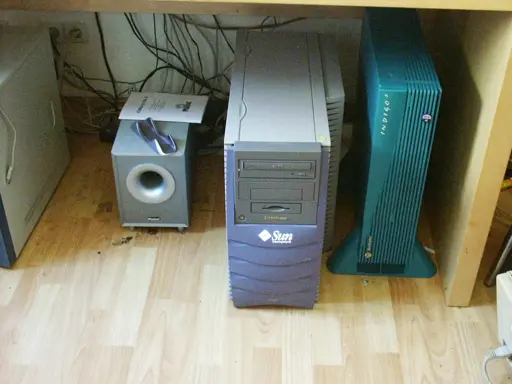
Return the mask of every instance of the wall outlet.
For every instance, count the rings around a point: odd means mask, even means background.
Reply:
[[[79,22],[62,22],[64,23],[52,24],[52,26],[58,29],[60,33],[57,41],[60,43],[64,43],[71,34],[75,35],[71,43],[88,43],[88,36],[86,27],[85,23]]]
[[[510,346],[512,346],[512,271],[504,273],[497,276],[497,299],[498,321],[498,325],[499,341],[503,344]]]
[[[128,87],[128,95],[129,95],[133,92],[137,92],[137,88],[138,89],[136,84],[130,84]]]

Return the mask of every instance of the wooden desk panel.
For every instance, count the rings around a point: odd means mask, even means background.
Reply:
[[[434,21],[432,50],[443,85],[443,98],[440,122],[436,136],[429,178],[429,194],[433,197],[431,223],[436,253],[444,286],[447,304],[455,306],[465,306],[469,304],[479,268],[512,144],[512,63],[510,59],[512,46],[512,14],[495,12],[440,12]]]

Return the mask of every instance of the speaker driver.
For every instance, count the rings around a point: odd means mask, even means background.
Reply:
[[[175,191],[175,181],[171,173],[161,166],[154,164],[140,164],[133,168],[126,177],[126,185],[128,190],[133,197],[139,201],[149,204],[158,204],[170,199]]]

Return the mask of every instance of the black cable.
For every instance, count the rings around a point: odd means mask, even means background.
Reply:
[[[125,17],[132,31],[135,36],[146,48],[150,53],[156,57],[158,56],[158,51],[160,51],[168,53],[179,60],[185,69],[186,65],[183,61],[181,57],[180,57],[174,52],[159,48],[152,45],[147,42],[142,35],[135,22],[132,15],[125,13]],[[165,60],[161,58],[159,60],[168,64],[172,64]],[[151,51],[155,48],[155,52]]]
[[[139,84],[144,81],[143,80],[142,78],[142,80],[126,81],[122,80],[124,81],[116,80],[117,85],[118,84],[124,84],[128,85]],[[84,77],[86,80],[91,81],[106,82],[110,82],[110,80],[108,79],[99,78],[95,77]]]
[[[188,44],[184,33],[178,24],[170,14],[169,19],[171,23],[171,27],[174,31],[176,38],[178,44],[184,57],[184,61],[188,64],[189,73],[195,76],[195,71],[193,65],[193,59],[191,50]],[[189,56],[188,57],[185,48],[185,44],[187,48]],[[181,33],[181,39],[179,38]],[[183,41],[185,43],[182,43],[182,39]]]
[[[139,41],[152,55],[156,57],[161,61],[172,66],[168,61],[161,58],[158,53],[160,51],[165,52],[177,58],[185,68],[185,64],[181,58],[176,53],[155,46],[150,44],[145,40],[136,24],[132,14],[128,14],[124,13],[126,20],[132,31],[132,32]],[[173,69],[180,71],[182,71],[178,68],[173,66]],[[155,52],[152,51],[154,48]]]
[[[99,93],[112,100],[113,100],[113,95],[108,92],[96,89],[90,85],[89,80],[85,76],[82,69],[79,67],[75,65],[71,64],[67,62],[64,62],[63,67],[68,69],[74,77],[75,77],[84,83],[84,79],[88,85],[89,87],[94,89],[94,93]],[[70,80],[64,75],[65,79],[69,84]],[[73,86],[78,87],[76,84],[72,83]],[[110,80],[106,80],[106,81],[110,83]]]
[[[212,76],[205,80],[210,81],[219,78],[223,78],[227,81],[230,86],[231,84],[231,83],[228,77],[224,74],[219,74]],[[202,85],[198,92],[198,94],[202,94],[201,93],[204,87]]]
[[[227,37],[216,16],[217,15],[212,15],[213,18],[217,27],[220,31],[225,41],[232,53],[234,53],[235,52],[232,45],[231,44],[227,38]]]
[[[163,18],[163,27],[164,33],[169,44],[174,51],[178,54],[178,51],[175,45],[172,40],[171,36],[169,34],[169,30],[168,26],[167,15],[166,14],[162,14]],[[183,60],[179,57],[180,62],[183,66],[185,64]],[[186,68],[185,65],[184,68]],[[188,70],[190,70],[189,67]]]
[[[113,101],[113,96],[110,94],[106,92],[99,90],[95,89],[92,85],[79,74],[73,71],[72,72],[74,77],[75,77],[82,82],[89,91],[95,94],[106,102],[111,106],[114,107],[115,105]],[[75,85],[67,79],[65,80],[69,82],[73,85]]]
[[[154,52],[150,48],[154,48],[159,51],[168,52],[178,59],[180,61],[184,68],[186,68],[186,65],[181,57],[172,52],[152,46],[145,41],[137,27],[134,22],[133,18],[131,23],[130,19],[126,13],[125,16],[134,34],[139,40],[148,50],[152,54],[156,56],[159,54]],[[198,78],[189,71],[178,67],[161,58],[159,59],[167,64],[173,69],[185,77],[200,85],[203,85],[211,91],[215,91],[223,94],[223,91],[211,86],[203,79]]]
[[[82,78],[87,81],[89,82],[94,81],[105,82],[110,83],[110,80],[101,78],[91,77],[85,76],[82,69],[78,66],[67,62],[63,65],[66,67],[75,69],[75,71],[79,72]],[[143,78],[142,80],[126,81],[122,81],[116,80],[117,85],[118,84],[122,84],[135,85],[139,84],[143,82]],[[109,93],[104,91],[98,90],[96,91],[104,94],[113,99],[113,96]],[[123,93],[121,91],[120,95]]]
[[[207,79],[204,73],[202,62],[202,60],[199,49],[197,41],[193,38],[189,29],[189,25],[194,25],[199,32],[199,29],[195,22],[189,22],[184,14],[182,19],[181,18],[175,15],[169,15],[169,19],[172,19],[171,18],[176,22],[178,21],[184,24],[188,33],[190,40],[192,40],[196,47],[197,51],[197,55],[200,62],[201,70],[201,74],[203,79],[208,82],[212,79],[222,76],[219,74]],[[205,86],[201,86],[199,93],[199,95],[204,87]],[[204,35],[203,37],[207,40],[207,39]]]
[[[65,62],[63,64],[65,68],[68,68],[74,76],[82,82],[88,90],[95,94],[110,105],[114,107],[114,103],[107,98],[113,96],[106,92],[100,91],[95,89],[88,81],[89,79],[85,78],[80,68],[80,72],[74,69],[72,64]],[[54,52],[59,58],[61,54],[54,39],[52,37],[50,40]],[[65,78],[73,87],[79,87],[75,84],[73,84],[70,80]],[[63,76],[65,77],[64,73],[57,73],[59,77]],[[109,82],[111,80],[105,80]]]
[[[69,65],[70,64],[65,63],[65,66],[69,68],[75,77],[79,79],[86,87],[88,90],[95,94],[110,105],[117,110],[118,108],[116,103],[110,100],[100,92],[90,85],[90,83],[79,73]]]
[[[98,30],[100,37],[101,48],[104,62],[110,79],[111,81],[114,94],[114,100],[116,111],[118,108],[118,98],[116,82],[111,69],[108,59],[106,51],[104,36],[99,15],[99,13],[95,11],[95,17]]]
[[[184,81],[184,82],[180,91],[180,92],[182,95],[185,89],[185,87],[187,83],[188,79],[186,77]]]
[[[141,85],[139,89],[139,92],[142,92],[144,87],[151,77],[155,75],[158,71],[165,69],[169,69],[173,67],[170,65],[165,65],[156,68],[148,74]]]
[[[136,24],[132,14],[124,13],[125,17],[133,33],[136,37],[146,48],[152,54],[156,57],[158,56],[158,51],[166,52],[179,59],[179,57],[173,52],[155,46],[147,42],[142,35]],[[161,61],[167,62],[161,58],[158,59]],[[155,52],[152,51],[154,48]]]
[[[304,17],[298,17],[274,24],[263,25],[263,29],[273,29],[278,28],[294,23],[308,19]],[[245,30],[259,30],[262,28],[261,23],[257,25],[241,26],[223,26],[224,31],[237,31],[242,29]],[[191,21],[189,18],[188,23],[197,27],[215,30],[219,29],[218,27],[194,21]],[[183,22],[183,18],[175,15],[174,18],[182,22]]]
[[[231,83],[228,77],[224,74],[219,74],[212,76],[205,80],[210,81],[221,77],[224,78],[230,85]]]
[[[177,20],[181,22],[185,25],[185,28],[190,39],[194,44],[196,48],[197,56],[201,72],[201,78],[206,82],[210,81],[205,77],[204,72],[203,60],[202,60],[200,51],[199,46],[197,42],[192,35],[189,28],[188,29],[188,24],[184,15],[183,21],[176,18],[176,15],[172,15],[168,15],[170,21],[175,29],[179,29],[179,26],[176,21]],[[177,50],[168,34],[167,21],[164,17],[164,32],[167,38],[174,48],[177,52]],[[188,80],[186,77],[181,89],[181,93],[183,93]],[[205,88],[204,84],[200,87],[199,93]],[[186,42],[185,34],[183,37]],[[180,29],[180,32],[183,33],[184,32]]]
[[[264,31],[265,27],[265,23],[270,17],[271,16],[266,16],[261,22],[260,26],[260,30],[263,31]]]
[[[154,39],[154,43],[155,47],[158,47],[157,33],[156,22],[156,16],[153,12],[153,27]],[[160,60],[160,57],[157,55],[155,67],[155,69],[158,68]]]
[[[170,15],[163,14],[163,19],[164,23],[163,25],[164,33],[168,42],[175,51],[175,52],[179,54],[178,50],[174,44],[170,35],[169,36],[168,19],[172,24],[172,16]],[[185,75],[184,77],[184,81],[180,93],[183,93],[188,80],[188,79]],[[191,72],[189,67],[187,67],[189,72]],[[182,63],[184,66],[184,63],[182,59]]]
[[[196,72],[194,64],[194,58],[192,52],[192,50],[184,32],[181,27],[171,14],[170,17],[171,25],[174,30],[175,35],[177,38],[177,42],[180,47],[185,58],[187,63],[189,63],[190,73],[195,79],[196,75]],[[196,82],[192,79],[193,82],[192,87],[193,92],[195,93],[195,86]],[[188,49],[185,52],[185,46]],[[188,50],[188,56],[186,55]],[[202,76],[202,77],[204,81],[204,76]]]
[[[52,48],[54,52],[54,54],[55,54],[60,57],[60,52],[56,44],[56,43],[53,38],[50,39],[52,47]]]
[[[231,85],[231,82],[229,78],[224,74],[220,75],[226,80],[229,85]]]
[[[191,40],[195,46],[196,48],[197,55],[201,73],[201,75],[203,79],[205,78],[204,73],[202,61],[201,57],[200,52],[199,46],[197,42],[193,37],[188,27],[188,24],[187,24],[185,15],[183,13],[183,19],[185,20],[184,25],[187,32]]]
[[[185,68],[185,65],[180,57],[173,52],[168,50],[153,46],[146,41],[143,37],[135,23],[131,14],[123,13],[134,35],[139,41],[140,43],[144,45],[149,52],[156,57],[159,51],[168,53],[177,58],[182,64]],[[168,65],[168,67],[176,71],[189,80],[191,80],[199,85],[203,85],[212,92],[217,92],[225,94],[225,92],[217,88],[210,85],[206,80],[198,78],[185,69],[179,68],[166,60],[162,58],[159,59]],[[151,50],[155,48],[155,51]]]

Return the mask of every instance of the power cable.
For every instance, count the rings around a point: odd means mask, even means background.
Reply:
[[[162,14],[163,20],[163,27],[164,33],[166,37],[167,41],[175,52],[177,52],[177,49],[172,40],[172,38],[169,34],[169,30],[168,25],[167,16],[166,14]]]
[[[187,23],[194,26],[196,30],[202,37],[207,44],[210,49],[212,55],[214,59],[213,66],[214,66],[213,71],[213,73],[218,73],[218,57],[217,52],[213,44],[205,33],[202,29],[202,28],[190,23],[190,15],[187,20],[187,15],[183,15],[183,20],[187,21]],[[181,19],[177,19],[175,15],[175,20],[182,22]]]
[[[185,21],[184,24],[184,26],[191,40],[195,46],[196,48],[197,55],[200,68],[201,75],[203,79],[205,78],[204,73],[202,60],[201,58],[199,46],[197,42],[193,37],[188,27],[188,25],[186,21],[185,15],[183,13],[183,17]]]
[[[118,109],[118,98],[116,82],[111,69],[108,59],[106,51],[105,42],[103,31],[101,24],[99,13],[95,11],[95,17],[98,30],[100,37],[101,49],[104,62],[106,68],[110,79],[112,84],[115,108]]]
[[[234,50],[224,31],[244,29],[250,30],[255,29],[273,29],[307,19],[305,18],[295,18],[278,23],[275,17],[272,24],[265,24],[270,17],[265,17],[259,25],[255,25],[242,27],[238,26],[221,26],[218,18],[214,16],[215,26],[198,22],[187,16],[167,15],[171,22],[182,22],[186,31],[195,48],[202,77],[196,76],[190,65],[184,61],[171,38],[166,15],[162,14],[164,31],[166,38],[166,49],[158,48],[156,21],[156,15],[153,13],[153,32],[155,44],[151,44],[145,39],[140,31],[132,14],[124,14],[132,32],[139,41],[156,59],[155,69],[143,79],[134,81],[116,81],[113,75],[106,52],[104,35],[99,14],[95,13],[96,22],[98,27],[103,57],[109,75],[109,79],[86,77],[78,66],[65,62],[64,67],[68,73],[80,81],[81,85],[71,82],[69,78],[64,79],[73,87],[90,91],[118,110],[118,98],[128,90],[118,94],[116,84],[141,84],[139,89],[144,87],[149,79],[157,72],[164,69],[173,69],[185,78],[184,87],[188,80],[201,86],[199,92],[206,88],[213,92],[218,92],[225,95],[225,92],[209,84],[210,80],[220,78],[224,79],[229,83],[229,79],[226,75],[229,65],[219,74],[206,78],[204,74],[204,67],[198,42],[192,36],[189,26],[193,25],[210,47],[216,63],[218,63],[218,58],[216,50],[201,28],[220,31],[226,43],[233,53]],[[95,89],[89,82],[91,81],[110,82],[114,91],[114,95]],[[176,58],[183,68],[180,68],[170,62],[169,56]],[[183,30],[175,23],[176,28],[187,42]],[[56,54],[60,56],[58,48],[52,39],[52,45]],[[159,52],[167,54],[166,59],[161,58]],[[192,59],[191,47],[188,46],[188,53]],[[186,55],[186,49],[181,45],[182,51]],[[161,61],[167,65],[159,66]],[[182,43],[178,36],[178,43]],[[217,66],[214,73],[218,71]]]
[[[142,83],[144,80],[145,79],[142,79],[138,80],[131,81],[123,80],[116,80],[116,84],[129,85],[133,85]],[[87,81],[106,82],[110,83],[110,80],[108,79],[93,77],[84,77]]]
[[[483,361],[482,365],[482,369],[483,375],[489,384],[493,384],[493,382],[489,375],[488,370],[488,363],[493,360],[502,359],[507,359],[512,357],[512,348],[506,345],[497,348],[486,355]]]
[[[160,92],[164,92],[166,88],[167,82],[171,71],[167,70],[165,73],[164,80],[160,90]],[[170,50],[170,46],[169,42],[166,37],[166,39],[164,39],[165,43],[165,47],[167,51],[166,56],[166,58],[168,62],[171,62],[171,57],[169,52]],[[163,20],[165,25],[166,18],[165,20],[165,15],[163,15],[164,19]]]
[[[184,81],[184,82],[181,88],[180,93],[183,94],[185,89],[185,87],[187,83],[188,79],[186,77]]]
[[[264,31],[265,27],[265,22],[272,17],[268,16],[267,16],[261,21],[260,26],[260,30],[263,31]]]
[[[163,52],[168,53],[172,56],[176,58],[184,65],[182,58],[175,53],[155,46],[149,43],[145,40],[136,24],[132,14],[125,13],[124,15],[129,25],[132,32],[135,36],[146,48],[150,53],[156,57],[158,56],[158,52]],[[160,58],[160,61],[168,62],[167,61]],[[154,48],[155,52],[152,51]]]
[[[65,67],[69,69],[73,75],[77,78],[85,85],[86,89],[90,91],[95,94],[110,105],[111,106],[117,110],[118,110],[118,108],[117,104],[106,97],[104,92],[96,90],[83,76],[74,69],[67,63],[65,63]],[[107,94],[108,96],[112,97],[112,95]]]
[[[273,29],[278,28],[294,23],[308,19],[304,17],[295,18],[281,22],[271,24],[263,25],[262,27],[261,23],[257,25],[245,26],[224,26],[221,28],[225,31],[248,30]],[[215,30],[219,30],[219,27],[216,25],[211,25],[202,23],[195,21],[191,21],[189,18],[188,23],[197,27]],[[181,17],[174,15],[174,18],[182,22],[185,20]]]
[[[124,13],[125,17],[133,33],[140,43],[144,45],[149,52],[156,57],[159,52],[169,52],[173,56],[177,58],[182,64],[185,69],[186,65],[181,57],[174,52],[170,52],[166,50],[152,45],[147,42],[143,37],[133,19],[130,14]],[[178,67],[167,60],[160,57],[160,61],[164,62],[172,69],[176,71],[189,80],[191,80],[195,83],[208,89],[212,92],[217,92],[225,95],[225,92],[217,88],[210,85],[205,79],[201,79],[192,74],[191,72],[184,69]]]
[[[190,46],[187,41],[186,37],[183,31],[173,18],[172,15],[169,15],[171,22],[171,27],[173,28],[176,39],[177,42],[185,59],[188,64],[189,69],[191,73],[194,73],[193,58],[192,51]],[[181,39],[180,37],[181,34]]]
[[[226,34],[225,34],[224,30],[221,26],[216,15],[212,15],[213,18],[217,27],[220,31],[226,43],[233,54],[235,52],[233,47],[227,38]]]
[[[157,30],[156,25],[156,16],[153,12],[152,16],[153,18],[153,28],[154,40],[154,44],[157,48],[158,46]],[[155,69],[159,67],[160,58],[157,54]]]
[[[139,92],[142,92],[144,87],[151,77],[161,70],[168,69],[172,69],[172,66],[170,65],[165,65],[156,68],[148,74],[141,85],[139,89]]]
[[[189,44],[183,31],[176,21],[172,17],[170,14],[169,17],[171,22],[171,26],[177,39],[178,46],[179,45],[185,59],[188,64],[190,74],[195,78],[196,76],[194,65],[193,66],[194,60],[192,50]],[[192,83],[192,92],[195,93],[195,80]],[[179,37],[181,33],[181,38]],[[185,49],[186,46],[187,52]]]

